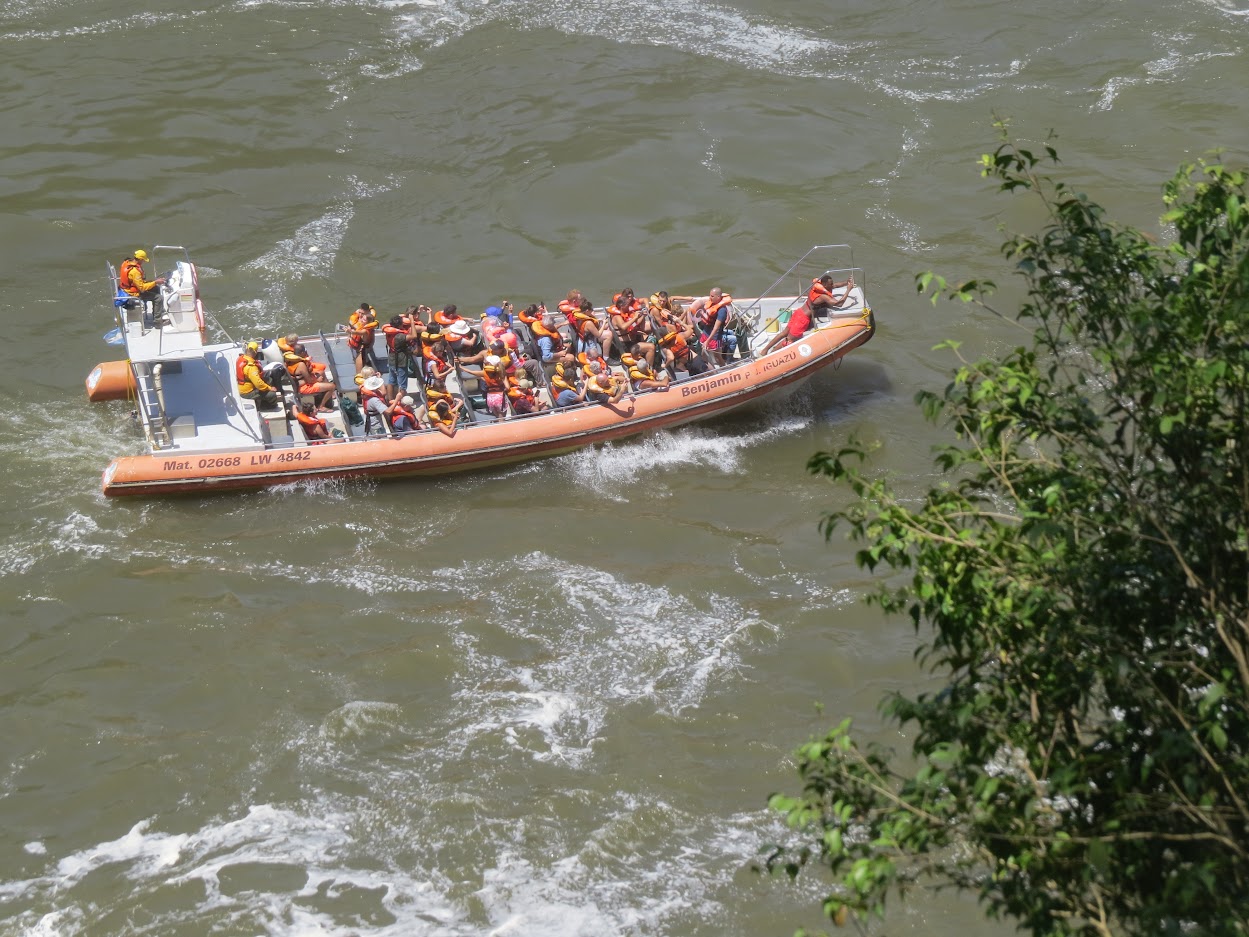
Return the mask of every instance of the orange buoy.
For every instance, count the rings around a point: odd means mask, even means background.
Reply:
[[[99,363],[88,375],[85,382],[88,399],[92,402],[129,399],[135,395],[136,389],[133,373],[128,360]]]

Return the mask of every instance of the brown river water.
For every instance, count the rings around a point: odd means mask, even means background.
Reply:
[[[764,804],[770,791],[795,788],[791,750],[848,714],[866,737],[908,745],[876,712],[883,692],[928,680],[912,661],[916,635],[861,604],[873,584],[840,536],[825,544],[816,523],[847,494],[805,474],[807,456],[856,436],[881,443],[874,462],[914,494],[938,480],[929,451],[946,433],[922,422],[912,396],[945,385],[953,358],[931,347],[953,337],[972,355],[1011,347],[1023,334],[993,315],[916,296],[915,273],[997,278],[1006,308],[1019,295],[999,254],[1000,229],[1036,226],[1036,203],[996,194],[975,171],[997,111],[1031,141],[1056,130],[1067,176],[1124,219],[1156,230],[1162,184],[1180,163],[1220,145],[1241,165],[1249,151],[1249,9],[1237,2],[918,1],[907,4],[682,0],[234,0],[141,6],[109,0],[0,0],[4,134],[0,134],[0,321],[4,324],[0,563],[0,935],[783,935],[818,921],[819,876],[791,885],[749,871],[759,846],[785,834]],[[622,287],[757,294],[813,243],[852,243],[881,329],[872,342],[788,400],[767,409],[530,465],[442,480],[305,486],[201,499],[105,502],[98,477],[111,458],[140,448],[125,404],[87,405],[81,379],[111,352],[105,263],[160,242],[190,247],[209,308],[234,336],[330,328],[364,299],[388,315],[409,304],[553,301],[574,285],[599,299]],[[1005,934],[966,899],[922,896],[890,913],[887,933],[944,937]]]

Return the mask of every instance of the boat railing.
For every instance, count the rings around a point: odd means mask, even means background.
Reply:
[[[814,245],[773,282],[769,287],[743,307],[738,309],[738,314],[753,329],[758,326],[765,306],[770,301],[783,300],[781,307],[771,320],[763,324],[764,329],[772,327],[783,316],[784,307],[800,301],[806,296],[811,280],[829,274],[840,280],[853,275],[856,285],[867,295],[864,270],[854,263],[853,248],[846,244]],[[837,260],[848,256],[849,264]]]

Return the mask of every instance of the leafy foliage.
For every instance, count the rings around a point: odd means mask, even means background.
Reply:
[[[936,453],[949,481],[904,502],[886,479],[864,474],[865,446],[814,455],[809,468],[848,485],[856,497],[848,509],[826,516],[823,531],[849,530],[861,567],[893,573],[872,600],[887,612],[907,615],[925,640],[919,655],[928,670],[949,680],[941,692],[892,695],[883,708],[915,738],[910,760],[853,739],[848,722],[798,750],[802,793],[771,798],[808,845],[771,853],[769,867],[794,874],[816,861],[831,869],[835,883],[823,909],[834,922],[883,914],[887,897],[921,885],[975,892],[987,912],[1035,935],[1249,934],[1249,380],[1249,216],[1244,174],[1205,161],[1183,167],[1164,189],[1165,216],[1177,235],[1167,247],[1106,219],[1100,206],[1037,169],[1058,159],[1052,147],[1039,156],[1004,139],[996,151],[983,157],[983,172],[1004,190],[1030,193],[1043,201],[1049,221],[1040,235],[1011,237],[1003,247],[1029,288],[1018,316],[1032,340],[998,360],[963,360],[943,393],[917,397],[929,419],[950,425],[956,440]],[[919,278],[919,290],[986,305],[992,283],[951,287],[930,274]]]

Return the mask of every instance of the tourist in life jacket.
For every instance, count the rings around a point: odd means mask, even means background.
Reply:
[[[543,368],[539,361],[525,357],[517,348],[507,343],[504,335],[492,342],[489,347],[489,353],[498,356],[503,362],[506,373],[511,376],[519,370],[523,370],[535,386],[541,382],[543,375]],[[506,333],[511,335],[515,338],[514,333]]]
[[[359,307],[350,314],[346,330],[348,334],[348,344],[354,356],[354,363],[357,370],[365,366],[379,367],[373,348],[374,338],[379,325],[374,307],[363,301]]]
[[[604,322],[600,323],[594,311],[593,303],[587,299],[583,299],[579,310],[576,315],[575,329],[582,345],[592,341],[601,345],[603,356],[610,357],[612,345],[615,337],[611,327],[610,317]]]
[[[678,369],[687,371],[691,377],[707,371],[707,364],[689,347],[689,334],[681,329],[675,324],[670,324],[665,327],[665,332],[659,337],[658,346],[669,371],[673,372]]]
[[[631,398],[628,402],[628,409],[624,411],[618,410],[615,405],[619,402],[626,392],[627,388],[624,380],[616,377],[609,372],[599,370],[585,383],[585,394],[586,398],[615,410],[622,415],[629,415],[633,410],[634,402]],[[598,368],[597,362],[591,362],[591,368]]]
[[[547,312],[544,302],[543,303],[531,304],[517,314],[517,318],[532,329],[545,316]]]
[[[422,357],[427,361],[438,357],[445,359],[448,352],[447,346],[443,340],[443,328],[434,322],[423,327],[419,334],[420,349]]]
[[[434,380],[426,383],[425,402],[427,410],[432,412],[439,400],[445,400],[449,403],[454,402],[453,395],[447,391],[445,383],[441,380]]]
[[[590,369],[590,364],[598,364],[600,371],[610,373],[610,367],[599,346],[592,342],[588,342],[578,354],[576,359],[582,368],[584,374],[588,376],[592,373]]]
[[[708,296],[694,299],[688,310],[699,326],[702,344],[716,365],[721,365],[727,360],[732,358],[737,346],[736,334],[728,326],[728,321],[732,299],[717,286],[711,290]]]
[[[550,388],[555,397],[555,403],[557,407],[566,407],[575,405],[584,401],[585,397],[584,387],[579,387],[576,376],[578,368],[577,361],[571,353],[566,351],[560,355],[557,361],[555,370],[550,381]]]
[[[821,277],[813,280],[805,304],[812,317],[822,312],[829,313],[833,310],[846,307],[854,286],[854,280],[852,275],[843,281],[836,281],[831,274],[826,274]],[[840,296],[835,295],[834,290],[845,290]]]
[[[565,299],[558,304],[558,310],[565,315],[568,324],[575,329],[575,315],[581,307],[581,304],[584,298],[580,290],[576,289],[572,289],[568,293]]]
[[[432,426],[440,432],[449,437],[454,436],[459,417],[463,404],[462,400],[451,401],[446,399],[439,399],[429,413],[429,418]]]
[[[629,377],[635,388],[639,390],[658,389],[667,389],[670,383],[670,378],[666,372],[660,378],[653,369],[653,363],[644,356],[644,346],[640,344],[635,344],[629,353],[621,356],[621,362],[628,370]],[[648,346],[652,349],[653,354],[653,346]]]
[[[501,418],[505,416],[506,406],[506,372],[500,356],[490,354],[485,357],[482,369],[478,370],[466,366],[462,368],[465,373],[478,378],[483,387],[488,412],[497,417]]]
[[[548,313],[532,325],[532,330],[535,336],[541,363],[545,365],[553,362],[563,352],[565,344],[563,338],[555,324],[555,317]]]
[[[366,435],[383,435],[389,423],[389,406],[385,393],[385,381],[372,367],[366,367],[357,378],[360,388],[359,404],[365,416],[365,424],[364,428]]]
[[[259,361],[260,353],[259,343],[253,341],[247,343],[242,354],[236,359],[235,368],[237,390],[241,398],[254,401],[260,409],[272,409],[278,406],[278,391],[265,381]]]
[[[427,384],[431,381],[444,381],[453,370],[453,366],[449,362],[452,358],[450,350],[440,337],[433,347],[434,355],[421,358],[424,369],[424,379]]]
[[[304,402],[296,412],[296,417],[308,441],[312,444],[323,444],[331,438],[326,421],[315,415],[315,405],[311,402]]]
[[[443,339],[454,357],[462,363],[480,363],[485,357],[488,352],[484,341],[466,320],[461,319],[443,330]]]
[[[409,395],[405,395],[393,404],[390,410],[391,427],[396,435],[401,435],[419,430],[418,415],[416,409],[415,399]]]
[[[644,306],[632,296],[631,291],[627,290],[617,295],[610,311],[613,333],[624,348],[634,343],[644,341],[649,335],[649,330],[644,314]]]
[[[418,358],[412,351],[411,340],[407,334],[395,335],[393,347],[388,355],[389,372],[387,381],[388,385],[393,386],[395,397],[401,397],[407,390],[409,378],[417,376],[419,368]]]
[[[534,384],[526,377],[518,377],[515,381],[510,380],[507,392],[513,411],[518,414],[525,414],[537,412],[548,408],[545,403],[537,399],[534,389]]]
[[[331,404],[335,388],[333,383],[324,379],[326,366],[322,365],[318,370],[303,345],[296,341],[291,347],[291,351],[284,353],[283,362],[300,395],[321,395],[316,404],[320,412],[331,412],[335,409]]]
[[[396,314],[386,324],[382,325],[380,330],[384,338],[388,355],[392,354],[395,338],[400,335],[410,335],[412,330],[411,314]],[[414,310],[415,307],[408,307]]]
[[[142,264],[148,261],[149,257],[145,250],[139,248],[123,260],[118,271],[118,285],[120,290],[133,297],[146,301],[156,301],[159,297],[159,287],[166,282],[166,277],[158,277],[150,282],[146,280]]]
[[[445,330],[447,329],[462,319],[455,304],[448,304],[438,311],[434,313],[433,321]]]

